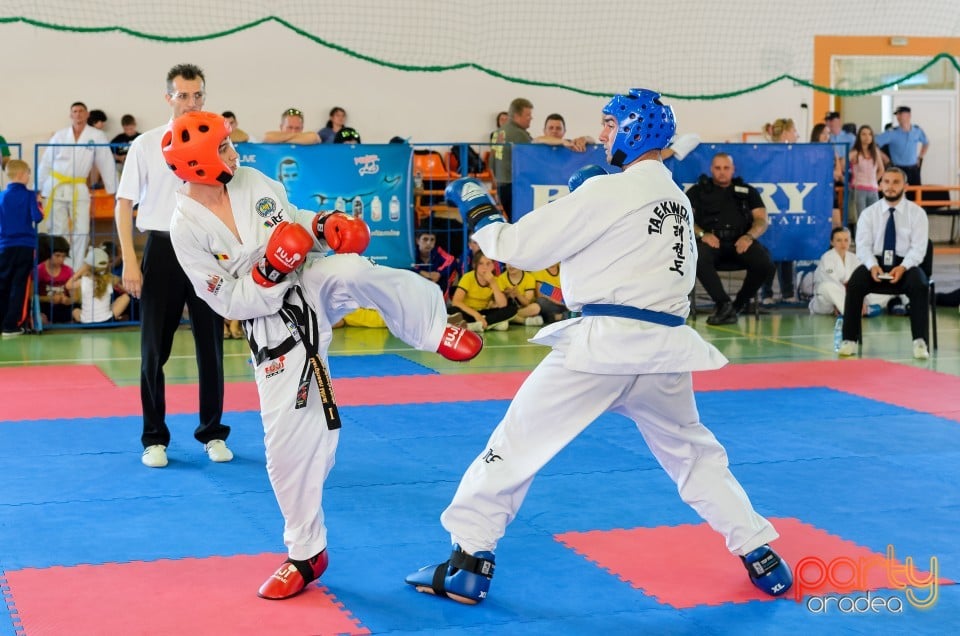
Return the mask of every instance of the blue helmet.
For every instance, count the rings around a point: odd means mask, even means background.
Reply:
[[[676,121],[671,107],[662,104],[659,93],[645,89],[630,89],[628,95],[615,95],[602,110],[604,114],[614,117],[618,123],[618,130],[611,148],[611,164],[620,167],[630,163],[650,150],[666,148],[676,132]]]

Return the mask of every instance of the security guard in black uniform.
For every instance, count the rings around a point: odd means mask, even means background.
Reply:
[[[758,240],[767,227],[767,213],[757,190],[734,176],[734,163],[731,156],[721,152],[712,157],[711,176],[702,175],[697,183],[688,190],[687,195],[693,207],[694,225],[698,248],[697,277],[716,305],[715,313],[706,319],[712,325],[733,324],[763,283],[774,272],[774,266],[767,250]],[[720,261],[742,265],[747,271],[742,287],[732,303],[722,284],[715,265]]]

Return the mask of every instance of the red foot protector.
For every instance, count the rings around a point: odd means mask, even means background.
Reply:
[[[298,594],[305,589],[308,584],[321,576],[328,566],[328,553],[324,550],[308,560],[294,562],[288,558],[281,565],[261,586],[258,592],[259,597],[270,600],[282,600],[290,598]]]
[[[475,333],[461,327],[453,325],[447,325],[437,352],[446,359],[459,362],[471,360],[478,355],[483,346],[483,339]]]
[[[779,600],[763,593],[753,586],[739,559],[727,551],[722,537],[705,524],[563,533],[554,537],[560,542],[625,582],[664,603],[678,609],[707,605]],[[895,594],[905,606],[909,603],[935,602],[939,585],[952,584],[951,580],[932,576],[940,572],[935,556],[902,554],[892,545],[884,553],[876,552],[792,518],[770,519],[782,537],[770,544],[787,562],[794,573],[794,586],[782,598],[806,602],[813,596],[819,597],[877,590],[892,590],[885,597]]]
[[[302,594],[281,603],[268,603],[257,598],[256,593],[265,573],[271,571],[286,555],[270,554],[166,560],[9,571],[5,573],[11,612],[21,623],[14,628],[25,634],[44,633],[99,636],[107,634],[228,634],[232,636],[274,634],[370,634],[325,587],[311,584]]]

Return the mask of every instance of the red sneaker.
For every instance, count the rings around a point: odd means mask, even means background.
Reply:
[[[462,327],[448,324],[445,329],[440,345],[436,352],[448,360],[461,362],[470,360],[477,356],[483,347],[483,340],[479,335]]]
[[[280,600],[292,597],[303,591],[310,582],[319,578],[328,567],[328,558],[326,550],[307,560],[303,561],[287,559],[273,575],[259,588],[258,595],[262,598],[272,600]]]

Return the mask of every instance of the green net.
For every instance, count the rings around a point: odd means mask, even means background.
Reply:
[[[874,78],[851,87],[814,86],[811,80],[814,35],[907,35],[915,37],[960,37],[960,15],[955,0],[920,0],[910,3],[879,0],[841,3],[834,0],[808,0],[800,4],[750,0],[739,0],[735,5],[688,0],[661,2],[604,3],[489,0],[468,3],[461,0],[356,0],[350,3],[300,0],[265,3],[246,0],[225,0],[152,2],[107,0],[54,0],[41,3],[12,0],[0,6],[0,23],[22,22],[40,28],[94,34],[112,31],[157,41],[184,42],[221,38],[274,21],[289,30],[291,37],[300,37],[369,63],[411,72],[438,72],[471,67],[518,84],[558,87],[585,95],[607,96],[629,85],[652,87],[676,99],[720,99],[751,92],[779,82],[789,82],[840,95],[861,95],[908,82],[942,60],[959,70],[956,60],[945,51],[939,58],[911,59],[907,65],[891,63],[890,69],[878,69]]]

